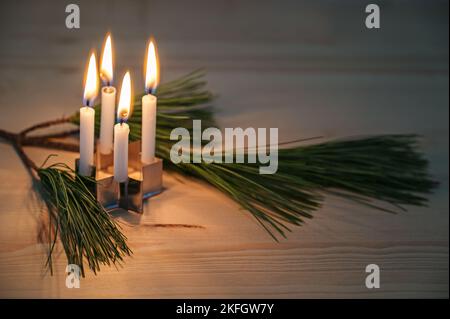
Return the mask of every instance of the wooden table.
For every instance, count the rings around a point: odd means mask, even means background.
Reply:
[[[0,10],[0,128],[16,131],[42,120],[71,114],[80,107],[84,66],[91,46],[99,47],[106,30],[112,30],[116,46],[117,76],[130,67],[137,88],[142,87],[142,63],[146,39],[152,32],[158,39],[164,80],[170,79],[199,67],[207,67],[210,89],[221,94],[216,103],[218,120],[222,127],[279,127],[281,140],[322,135],[327,138],[382,133],[418,133],[424,136],[422,146],[431,162],[431,172],[442,185],[430,198],[429,208],[411,207],[407,213],[393,215],[368,209],[340,199],[330,198],[305,226],[293,229],[288,239],[276,244],[244,210],[218,191],[202,183],[171,174],[164,175],[165,192],[147,203],[143,216],[123,213],[117,215],[134,253],[121,270],[103,268],[98,276],[89,274],[78,289],[66,289],[65,284],[65,255],[58,246],[57,271],[52,277],[44,271],[45,245],[38,243],[39,223],[46,210],[33,196],[29,177],[11,146],[0,141],[0,297],[49,297],[53,298],[104,297],[124,298],[211,297],[449,297],[449,215],[448,192],[449,135],[448,2],[442,1],[405,3],[384,1],[381,10],[381,30],[369,30],[364,27],[364,3],[329,1],[299,2],[233,1],[77,1],[81,9],[81,29],[65,29],[65,2],[1,1]],[[381,267],[381,289],[365,288],[365,266],[373,262]],[[51,151],[27,147],[26,152],[40,164]],[[60,152],[57,160],[72,163],[77,154]],[[197,228],[164,227],[160,224],[196,224]]]

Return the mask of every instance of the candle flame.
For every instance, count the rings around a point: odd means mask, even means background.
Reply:
[[[105,85],[109,87],[112,82],[113,78],[113,63],[111,37],[112,36],[108,33],[105,41],[102,53],[101,61],[100,76]]]
[[[131,72],[127,71],[123,78],[120,94],[117,113],[117,117],[120,122],[125,121],[129,118],[130,114],[132,99],[132,93],[131,84],[130,73]]]
[[[87,72],[85,77],[84,94],[84,102],[86,106],[92,106],[96,97],[98,93],[98,82],[97,67],[95,53],[91,53],[88,66]]]
[[[148,46],[147,51],[147,56],[145,66],[146,73],[145,74],[145,89],[147,93],[154,93],[159,83],[159,67],[157,51],[156,46],[153,39],[151,39]]]

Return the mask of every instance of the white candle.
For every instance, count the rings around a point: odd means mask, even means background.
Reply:
[[[126,72],[122,82],[122,86],[121,88],[117,115],[119,123],[114,126],[114,177],[117,182],[125,182],[128,178],[128,153],[129,127],[126,122],[129,116],[132,101],[131,92],[131,81],[129,72]]]
[[[154,161],[155,153],[155,146],[156,124],[156,106],[157,100],[156,96],[149,94],[142,97],[142,124],[141,157],[141,161],[145,163],[150,163]]]
[[[79,173],[84,176],[90,176],[91,172],[91,168],[93,164],[94,150],[94,132],[95,110],[90,107],[81,107],[80,110],[80,152],[79,169]]]
[[[116,105],[116,88],[112,86],[113,74],[113,69],[111,35],[107,34],[103,48],[101,65],[100,68],[100,76],[102,79],[104,87],[102,89],[102,107],[100,127],[99,152],[105,154],[111,153],[113,146],[113,138],[114,116]]]
[[[150,163],[154,161],[155,155],[156,129],[156,114],[157,97],[151,94],[156,90],[159,80],[159,65],[157,55],[156,47],[153,40],[150,40],[147,50],[147,56],[145,64],[146,65],[145,84],[145,89],[147,93],[142,99],[142,118],[141,147],[141,161],[145,163]]]
[[[101,121],[99,141],[99,151],[103,154],[109,154],[113,148],[113,135],[114,117],[115,109],[116,89],[112,86],[113,74],[112,49],[111,40],[111,36],[109,33],[106,38],[102,54],[100,73],[104,86],[101,91]]]
[[[96,60],[95,55],[93,52],[90,57],[85,83],[84,98],[83,98],[85,106],[80,109],[80,149],[79,172],[81,175],[88,176],[91,174],[91,166],[93,165],[94,147],[95,110],[91,107],[94,103],[98,89],[98,82]]]
[[[115,87],[108,86],[102,88],[101,103],[101,125],[100,129],[99,150],[102,154],[108,154],[112,152],[113,146],[113,132],[115,107],[116,91]]]
[[[119,123],[114,126],[114,177],[117,182],[125,182],[128,177],[128,151],[129,131],[129,127],[127,123]]]

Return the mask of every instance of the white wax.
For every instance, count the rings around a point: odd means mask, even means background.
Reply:
[[[89,176],[91,172],[91,166],[93,165],[94,145],[94,132],[95,110],[90,107],[81,107],[80,110],[80,150],[79,171],[80,175]]]
[[[115,110],[116,88],[109,86],[107,87],[103,87],[101,91],[102,92],[101,99],[101,122],[99,144],[99,149],[100,153],[105,154],[110,154],[113,148],[113,130],[115,119]]]
[[[156,126],[156,108],[157,100],[156,96],[149,94],[142,97],[142,115],[141,150],[141,161],[145,163],[150,163],[154,161],[155,153]]]
[[[129,126],[125,123],[120,124],[116,124],[114,127],[114,179],[118,182],[125,182],[128,177],[128,148]]]

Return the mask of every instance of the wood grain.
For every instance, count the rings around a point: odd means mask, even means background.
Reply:
[[[407,213],[393,215],[371,210],[336,198],[328,198],[325,204],[305,226],[294,229],[287,239],[275,244],[248,214],[221,193],[205,184],[167,173],[164,177],[165,192],[149,201],[142,216],[121,212],[116,213],[134,253],[120,270],[104,268],[98,276],[88,275],[81,283],[81,289],[66,289],[65,284],[65,257],[59,246],[54,276],[44,272],[46,246],[38,241],[40,222],[45,211],[41,203],[34,198],[30,179],[11,146],[0,142],[0,298],[80,298],[273,297],[337,297],[369,298],[392,297],[448,297],[449,276],[448,132],[448,2],[413,2],[406,8],[402,2],[384,1],[382,8],[382,29],[374,32],[364,29],[364,5],[357,2],[316,1],[312,2],[284,1],[282,5],[274,1],[160,1],[79,1],[82,17],[81,30],[67,30],[64,25],[64,2],[2,1],[0,8],[0,128],[17,131],[39,121],[73,113],[80,106],[83,69],[91,45],[99,47],[105,31],[112,30],[117,50],[117,76],[130,67],[137,89],[143,85],[140,77],[146,39],[152,32],[158,40],[164,81],[199,67],[207,67],[210,87],[220,94],[216,104],[221,127],[279,127],[281,140],[321,135],[327,138],[383,133],[418,133],[423,135],[422,146],[431,162],[431,171],[442,186],[431,196],[428,208],[411,207]],[[381,289],[365,289],[365,265],[377,263],[381,269]],[[37,163],[41,163],[51,151],[27,147],[28,152]],[[57,159],[72,164],[76,154],[61,152]],[[157,227],[162,224],[188,224],[202,227]]]

